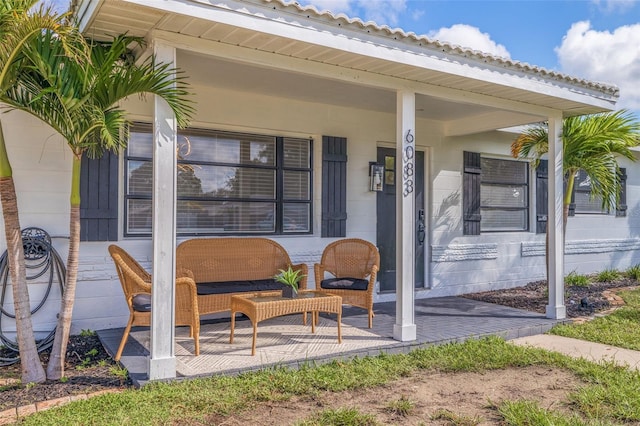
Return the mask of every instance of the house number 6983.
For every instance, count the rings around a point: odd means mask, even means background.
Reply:
[[[414,148],[413,144],[414,140],[414,137],[411,132],[411,129],[409,129],[404,139],[405,144],[403,158],[403,196],[406,197],[412,193],[414,189],[414,166],[412,161],[414,157]]]

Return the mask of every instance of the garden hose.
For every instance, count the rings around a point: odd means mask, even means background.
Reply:
[[[31,227],[22,230],[22,237],[27,275],[27,282],[35,280],[48,274],[47,287],[41,299],[31,311],[32,316],[44,306],[53,288],[53,284],[56,278],[62,295],[64,290],[66,273],[64,263],[51,243],[51,238],[47,232],[39,228]],[[16,319],[13,311],[5,308],[6,296],[10,281],[7,259],[8,254],[6,250],[0,258],[0,278],[1,282],[0,297],[0,366],[6,366],[19,362],[20,358],[17,341],[9,339],[5,334],[2,328],[2,320],[5,316],[10,319]],[[43,339],[36,342],[38,352],[42,352],[52,346],[55,328]]]

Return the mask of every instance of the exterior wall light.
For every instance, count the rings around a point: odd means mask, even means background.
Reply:
[[[383,191],[383,183],[384,169],[384,165],[375,163],[376,162],[369,162],[370,191],[376,192]]]

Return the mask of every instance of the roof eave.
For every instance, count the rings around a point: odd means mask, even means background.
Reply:
[[[92,23],[104,0],[79,0],[71,4],[71,8],[75,16],[76,16],[77,22],[80,32],[85,33]]]

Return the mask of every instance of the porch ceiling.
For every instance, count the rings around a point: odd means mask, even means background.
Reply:
[[[396,95],[394,91],[320,78],[298,73],[240,64],[222,59],[181,50],[177,57],[178,66],[184,71],[193,85],[211,86],[262,94],[278,96],[304,101],[324,103],[388,113],[394,113],[396,106]],[[482,106],[452,102],[419,94],[416,98],[416,113],[417,117],[438,121],[458,120],[488,112],[487,108]]]
[[[124,33],[151,39],[157,36],[172,39],[181,50],[177,62],[197,84],[218,85],[305,100],[313,100],[342,105],[362,107],[392,113],[395,109],[395,89],[408,88],[417,92],[416,106],[418,117],[442,122],[445,134],[456,135],[536,122],[546,118],[546,111],[562,111],[565,116],[599,112],[613,108],[617,96],[611,89],[598,84],[574,83],[571,79],[522,65],[500,67],[500,59],[492,61],[469,54],[449,54],[450,49],[438,49],[418,43],[420,38],[381,33],[381,27],[357,27],[349,20],[344,27],[334,15],[305,13],[298,6],[284,5],[278,1],[246,1],[228,0],[215,3],[197,0],[83,0],[78,8],[81,29],[87,34],[100,40]],[[231,62],[221,58],[234,49],[241,53]],[[254,63],[245,62],[250,54],[262,57]],[[301,67],[286,66],[296,60]]]

